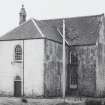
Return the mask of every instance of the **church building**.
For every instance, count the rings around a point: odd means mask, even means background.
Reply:
[[[41,20],[37,20],[33,18],[26,20],[27,15],[23,4],[19,16],[19,26],[18,26],[1,37],[0,38],[0,96],[9,96],[22,97],[20,96],[29,97],[62,97],[62,88],[63,76],[62,78],[63,70],[63,43],[63,19],[65,22],[65,32],[66,40],[65,38],[66,50],[65,48],[66,54],[66,63],[65,61],[66,69],[65,67],[66,77],[65,92],[66,96],[84,96],[101,97],[105,96],[105,18],[104,14],[99,15],[79,17],[69,18],[64,18]]]

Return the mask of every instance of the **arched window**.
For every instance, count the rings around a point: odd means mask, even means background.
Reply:
[[[77,55],[72,53],[71,56],[71,64],[77,65],[78,62]]]
[[[78,72],[77,74],[78,68],[78,57],[76,52],[74,51],[75,52],[71,52],[70,55],[70,66],[71,64],[70,69],[70,88],[77,88],[78,78]]]
[[[15,60],[22,60],[22,49],[20,45],[16,45],[15,50]]]

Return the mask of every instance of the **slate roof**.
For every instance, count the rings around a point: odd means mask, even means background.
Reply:
[[[29,39],[42,38],[47,38],[55,41],[62,42],[62,38],[59,33],[60,32],[57,32],[54,28],[50,27],[45,23],[40,21],[36,21],[35,19],[30,19],[30,20],[26,22],[19,26],[7,33],[3,36],[0,38],[0,41],[15,40]]]
[[[46,23],[48,22],[40,21],[36,21],[37,24],[41,30],[44,35],[44,37],[49,39],[54,40],[60,42],[62,42],[62,37],[55,27],[51,26],[48,24]],[[34,21],[35,21],[35,20],[34,19]]]
[[[100,29],[99,25],[101,16],[103,16],[103,14],[99,15],[91,16],[82,17],[70,18],[65,18],[66,32],[66,39],[69,44],[70,46],[70,44],[75,45],[84,45],[91,44],[95,44],[99,34],[99,27]],[[62,20],[64,19],[51,19],[49,20],[42,20],[42,21],[47,23],[48,25],[53,27],[54,28],[58,28],[62,34]]]
[[[63,19],[56,19],[40,20],[31,19],[21,25],[17,27],[0,38],[0,40],[13,40],[24,39],[41,38],[46,38],[60,42],[62,42],[62,35],[61,37],[62,31],[62,23]],[[72,18],[65,18],[66,32],[66,40],[69,44],[76,45],[91,44],[95,44],[98,36],[99,35],[98,31],[99,27],[99,18],[103,15],[97,15],[93,16],[80,17]],[[75,40],[72,40],[73,39]]]
[[[24,39],[37,38],[41,38],[42,36],[41,35],[36,28],[33,23],[32,20],[30,20],[25,23],[19,26],[7,33],[3,36],[0,38],[0,40],[13,40]]]

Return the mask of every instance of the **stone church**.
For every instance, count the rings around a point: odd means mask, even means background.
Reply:
[[[105,96],[105,19],[104,14],[99,15],[89,16],[70,18],[53,19],[43,20],[37,20],[33,18],[26,20],[27,15],[24,6],[22,6],[19,16],[20,20],[19,21],[19,26],[18,26],[4,35],[0,39],[0,96],[12,96],[19,97],[23,96],[28,97],[62,97],[62,80],[63,82],[62,73],[62,57],[63,53],[62,44],[63,40],[62,31],[62,21],[65,20],[65,24],[66,38],[65,42],[66,44],[66,71],[66,86],[65,84],[66,90],[66,96],[86,96],[101,97]]]

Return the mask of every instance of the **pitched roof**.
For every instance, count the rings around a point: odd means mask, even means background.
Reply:
[[[11,40],[24,39],[41,38],[46,38],[60,42],[62,42],[62,23],[63,19],[56,19],[40,20],[30,19],[30,20],[26,22],[9,32],[0,38],[0,40]],[[65,19],[66,31],[66,42],[70,43],[68,44],[76,45],[91,44],[95,44],[98,36],[99,34],[97,30],[99,29],[99,18],[103,15],[97,15],[93,16],[80,17],[72,18],[63,18]]]
[[[43,22],[37,21],[34,19],[30,19],[30,20],[26,22],[19,26],[7,33],[3,36],[0,38],[0,41],[7,40],[16,40],[27,39],[42,38],[46,38],[60,42],[62,42],[62,38],[59,33],[60,32],[57,32],[54,28],[50,27],[46,24]]]
[[[46,24],[48,23],[43,21],[39,21],[33,20],[36,21],[37,24],[41,30],[44,35],[44,37],[49,39],[54,40],[60,42],[62,42],[62,37],[55,27],[51,26],[48,24]]]
[[[41,35],[33,23],[32,20],[30,20],[28,21],[23,24],[19,26],[7,33],[3,36],[0,38],[0,40],[11,40],[24,39],[37,38],[43,37]]]
[[[83,17],[69,18],[65,18],[65,22],[66,28],[65,27],[66,33],[66,39],[69,44],[76,45],[80,45],[91,44],[95,44],[98,36],[99,35],[98,31],[99,29],[100,17],[104,15],[102,13],[101,15],[89,16]],[[46,23],[50,26],[53,26],[51,27],[58,29],[62,34],[62,23],[63,19],[52,19],[48,20],[41,20]]]

